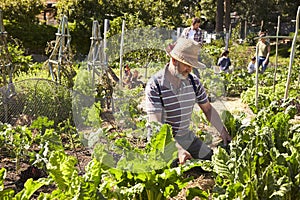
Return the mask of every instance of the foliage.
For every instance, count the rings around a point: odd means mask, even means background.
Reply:
[[[241,119],[235,117],[228,111],[223,111],[221,115],[221,118],[224,124],[227,129],[229,134],[231,137],[235,137],[237,135],[235,135],[238,131],[242,125]]]
[[[190,178],[183,178],[181,174],[195,166],[202,166],[198,163],[191,164],[184,167],[169,169],[167,163],[170,164],[175,157],[176,149],[173,137],[171,131],[171,127],[167,125],[163,125],[158,133],[154,135],[150,143],[148,143],[145,149],[138,149],[131,146],[124,138],[117,140],[115,144],[124,150],[123,155],[120,160],[116,163],[116,168],[109,169],[109,173],[103,176],[104,184],[101,185],[101,191],[104,196],[110,199],[112,198],[119,199],[165,199],[177,195],[180,190],[186,185]],[[97,149],[97,159],[101,162],[105,162],[108,158],[106,157],[110,155],[101,149]],[[205,196],[205,192],[201,193]]]
[[[4,184],[4,180],[6,177],[7,170],[5,168],[1,168],[0,171],[0,198],[3,199],[10,199],[12,198],[14,194],[14,190],[10,188],[5,189]]]
[[[28,156],[28,151],[33,141],[32,137],[33,137],[32,133],[29,128],[20,126],[14,127],[8,124],[5,124],[1,126],[0,138],[1,146],[1,151],[7,152],[7,156],[8,156],[15,159],[16,165],[16,171],[18,171],[20,167],[20,160],[22,159],[26,159],[27,154]]]
[[[137,87],[132,89],[118,88],[116,89],[114,95],[114,102],[115,106],[114,115],[115,119],[118,123],[118,127],[125,129],[128,128],[135,128],[138,121],[142,120],[144,120],[139,118],[143,111],[141,107],[139,107],[139,105],[142,100],[143,94],[143,88],[141,87]]]
[[[17,43],[8,43],[8,50],[10,54],[12,59],[12,63],[17,73],[22,71],[26,72],[28,71],[30,66],[28,65],[30,64],[32,60],[31,56],[25,56],[25,51],[24,47],[16,42]]]
[[[19,40],[19,45],[23,44],[22,45],[26,51],[27,54],[41,54],[46,55],[45,50],[47,43],[48,42],[55,39],[55,34],[57,30],[57,28],[55,27],[43,24],[39,24],[31,23],[27,24],[21,23],[16,23],[12,21],[5,21],[5,26],[6,30],[11,37],[16,39]]]
[[[32,82],[28,81],[25,92],[22,96],[23,101],[24,100],[24,109],[28,112],[34,112],[34,116],[47,116],[50,120],[54,120],[56,124],[70,117],[71,117],[71,95],[70,91],[62,86],[50,81],[43,81],[39,82],[38,80],[33,80]]]
[[[28,71],[30,64],[31,60],[31,56],[25,56],[25,50],[18,40],[11,40],[11,42],[5,43],[4,41],[1,47],[0,56],[2,60],[1,65],[2,65],[1,69],[2,79],[4,79],[5,80],[0,80],[0,86],[2,86],[2,82],[5,83],[11,74],[13,77],[13,73],[16,72],[16,75],[17,74],[23,71]]]
[[[289,121],[290,117],[288,114],[284,114],[280,105],[273,105],[260,111],[255,119],[248,125],[243,126],[237,130],[237,134],[234,139],[230,144],[230,149],[228,154],[223,148],[218,148],[218,152],[213,157],[213,161],[214,171],[218,174],[216,178],[216,185],[213,196],[217,199],[295,199],[299,194],[297,187],[299,180],[299,172],[295,168],[299,167],[299,153],[295,152],[298,147],[291,138],[294,131]]]
[[[251,76],[246,69],[243,69],[239,70],[233,70],[232,73],[222,73],[221,76],[224,80],[224,85],[226,96],[234,97],[238,96],[239,97],[240,96],[242,92],[247,91],[249,87],[250,88],[254,86],[254,76]]]
[[[257,111],[265,107],[269,106],[269,105],[272,101],[276,101],[282,99],[283,99],[285,90],[285,84],[281,83],[282,84],[277,84],[275,88],[275,92],[273,91],[273,87],[261,87],[259,88],[259,92],[257,104],[257,107],[255,107],[255,88],[253,87],[242,93],[241,96],[242,102],[247,103],[252,110],[253,112],[257,113]],[[298,98],[298,89],[296,85],[292,85],[290,88],[289,93],[290,98]]]
[[[101,126],[102,120],[100,116],[101,112],[101,106],[100,102],[96,102],[89,108],[84,108],[82,111],[82,117],[86,118],[85,119],[84,125],[89,126],[96,128],[102,127]]]
[[[2,0],[0,4],[0,9],[3,11],[5,18],[12,22],[20,23],[25,24],[36,23],[38,22],[37,15],[41,13],[43,6],[44,1],[42,0],[31,0],[21,1],[21,2],[17,0]]]
[[[126,16],[126,29],[124,33],[123,58],[127,64],[133,65],[138,67],[145,66],[151,62],[167,62],[167,56],[164,49],[167,45],[169,43],[173,42],[171,38],[172,31],[171,29],[163,28],[151,27],[150,25],[146,26],[144,22],[134,16],[128,15],[130,16]],[[108,33],[108,43],[109,49],[108,56],[108,60],[115,66],[119,64],[120,44],[121,37],[120,33],[120,29],[122,26],[122,19],[123,18],[119,17],[110,22],[110,29]]]

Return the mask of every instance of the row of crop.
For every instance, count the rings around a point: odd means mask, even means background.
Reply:
[[[300,129],[300,123],[293,124],[291,120],[295,115],[295,105],[291,105],[287,106],[277,101],[272,103],[267,107],[258,112],[254,119],[247,125],[241,125],[240,121],[232,116],[230,121],[232,125],[238,125],[238,130],[227,152],[223,149],[219,148],[217,153],[213,158],[213,162],[214,170],[217,174],[215,191],[214,195],[215,199],[298,199],[300,194],[299,192],[300,174],[300,155],[299,151]]]

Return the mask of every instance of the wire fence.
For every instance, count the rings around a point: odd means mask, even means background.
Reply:
[[[0,120],[2,123],[17,124],[25,120],[25,122],[33,120],[40,116],[48,117],[49,120],[54,120],[56,124],[68,118],[72,117],[72,91],[57,83],[49,80],[43,79],[29,79],[22,81],[18,82],[9,84],[0,88]]]

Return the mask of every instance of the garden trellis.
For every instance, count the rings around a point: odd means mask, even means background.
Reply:
[[[104,58],[103,43],[102,39],[99,25],[98,21],[94,20],[93,23],[92,31],[91,44],[87,59],[88,70],[91,70],[92,72],[92,83],[94,86],[95,82],[95,74],[100,75],[100,72],[96,69],[101,69],[102,73],[104,70]]]
[[[98,94],[104,94],[104,98],[100,99],[102,106],[105,104],[103,100],[106,100],[106,108],[110,108],[112,98],[113,88],[112,82],[110,78],[117,82],[120,81],[113,71],[108,65],[106,53],[105,51],[106,47],[106,34],[108,26],[108,20],[105,20],[104,31],[104,41],[102,38],[99,24],[97,20],[94,20],[93,23],[92,31],[91,44],[87,59],[88,70],[92,72],[92,87],[96,87]],[[97,76],[97,85],[96,82],[96,74]]]
[[[71,40],[71,36],[69,32],[68,25],[68,20],[67,18],[64,14],[61,19],[60,24],[58,28],[58,32],[56,34],[56,40],[50,56],[46,63],[48,64],[51,76],[53,81],[55,81],[59,83],[63,83],[61,81],[62,76],[66,77],[67,81],[72,81],[67,84],[67,85],[70,89],[73,85],[72,79],[75,74],[75,73],[72,67],[72,59],[73,57],[70,44]]]

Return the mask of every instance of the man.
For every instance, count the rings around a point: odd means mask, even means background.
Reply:
[[[260,36],[260,40],[258,42],[256,46],[258,53],[258,61],[257,59],[258,65],[258,69],[259,69],[261,65],[262,67],[261,73],[264,73],[268,65],[270,52],[270,43],[266,41],[265,36],[267,35],[263,32],[261,32],[259,36]]]
[[[200,18],[195,17],[195,18],[192,19],[192,23],[191,26],[184,29],[181,35],[181,37],[183,37],[187,39],[191,39],[201,44],[202,46],[203,40],[203,34],[201,29],[200,28]]]
[[[177,144],[178,152],[179,164],[183,164],[187,160],[193,158],[211,160],[213,151],[204,143],[189,129],[192,111],[195,103],[197,103],[203,111],[207,118],[218,131],[220,133],[225,145],[232,140],[231,139],[217,112],[210,103],[204,88],[197,77],[191,73],[193,67],[198,68],[203,66],[203,64],[198,62],[199,43],[189,39],[179,38],[174,47],[170,52],[170,62],[166,65],[164,69],[160,71],[156,74],[148,81],[145,92],[146,94],[146,109],[149,123],[155,121],[157,122],[170,124],[172,126],[173,134]]]
[[[203,41],[203,34],[201,29],[200,28],[200,18],[199,18],[196,17],[192,19],[192,23],[191,26],[184,29],[181,35],[181,37],[188,39],[194,40],[195,41],[199,43],[201,48]],[[195,68],[193,68],[193,72],[199,79],[200,75],[197,69]],[[200,58],[197,59],[200,60]]]

